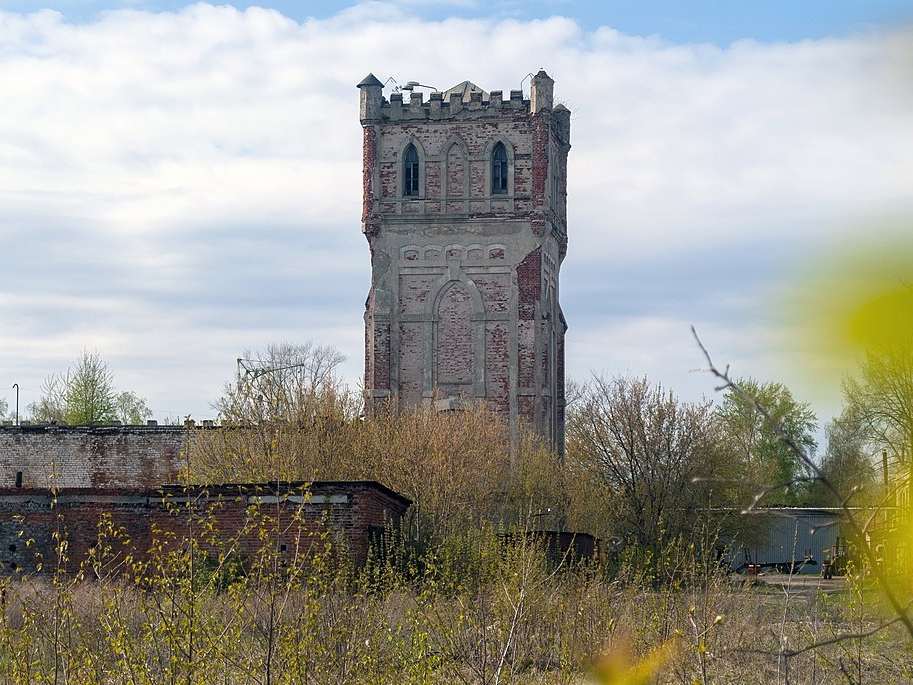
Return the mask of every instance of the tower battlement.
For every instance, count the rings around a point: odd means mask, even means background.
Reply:
[[[497,115],[503,112],[530,114],[552,109],[553,81],[543,70],[531,78],[530,98],[526,99],[522,90],[510,90],[506,100],[502,90],[493,90],[488,94],[467,81],[446,91],[432,91],[426,101],[421,91],[408,91],[408,99],[402,91],[390,93],[389,100],[383,96],[383,85],[373,74],[369,74],[358,86],[361,91],[361,119],[363,123],[374,120],[408,121],[413,120],[425,120],[440,121],[453,118],[469,118],[473,116]],[[560,104],[556,110],[567,111]]]
[[[482,100],[482,93],[477,92],[471,93],[471,99],[467,104],[459,93],[450,93],[446,102],[442,92],[430,92],[429,101],[424,101],[422,93],[412,92],[407,102],[400,91],[392,93],[388,102],[385,98],[381,105],[383,114],[391,120],[426,119],[440,120],[476,112],[493,113],[489,110],[511,109],[528,113],[530,101],[523,98],[523,91],[511,91],[509,99],[505,101],[500,90],[491,91],[488,100]]]

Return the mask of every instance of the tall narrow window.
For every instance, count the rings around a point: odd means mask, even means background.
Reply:
[[[410,144],[404,152],[403,159],[403,195],[407,197],[415,197],[419,196],[419,157],[414,145]]]
[[[492,181],[492,194],[507,194],[508,190],[508,158],[506,149],[503,143],[499,142],[494,148],[492,154],[492,171],[491,175]]]

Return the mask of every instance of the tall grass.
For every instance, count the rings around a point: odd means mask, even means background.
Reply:
[[[517,535],[507,538],[491,527],[479,527],[462,545],[459,563],[431,549],[415,555],[394,539],[362,569],[340,562],[326,546],[301,545],[301,555],[282,556],[270,542],[267,511],[251,518],[264,531],[263,548],[254,558],[239,559],[229,538],[214,555],[210,543],[173,548],[165,543],[147,562],[102,575],[105,550],[100,548],[79,573],[5,577],[0,590],[0,671],[4,683],[130,684],[284,683],[478,683],[588,683],[599,655],[629,648],[640,655],[665,646],[671,655],[653,676],[658,683],[750,683],[910,682],[913,659],[904,631],[896,626],[864,636],[884,616],[872,590],[860,583],[838,594],[825,594],[813,585],[784,599],[782,591],[724,575],[703,551],[684,544],[666,549],[661,578],[625,563],[611,575],[600,562],[556,563],[534,538]],[[860,637],[826,644],[829,637],[848,633]],[[789,653],[783,651],[783,635],[788,635]],[[202,522],[199,539],[205,539],[207,526]]]

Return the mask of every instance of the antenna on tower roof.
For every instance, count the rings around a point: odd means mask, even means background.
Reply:
[[[534,74],[530,72],[521,80],[520,85],[520,91],[523,92],[523,84],[528,80],[533,78]]]
[[[423,88],[429,88],[433,91],[437,92],[438,89],[432,86],[422,84],[416,81],[409,81],[404,85],[395,90],[402,90],[412,92],[416,87]]]

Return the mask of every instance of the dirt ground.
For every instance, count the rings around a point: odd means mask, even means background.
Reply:
[[[793,575],[774,573],[767,573],[752,577],[749,582],[753,582],[760,586],[765,586],[806,594],[815,594],[819,593],[832,594],[847,590],[847,581],[845,577],[834,577],[830,579],[825,579],[815,574],[799,574]]]

